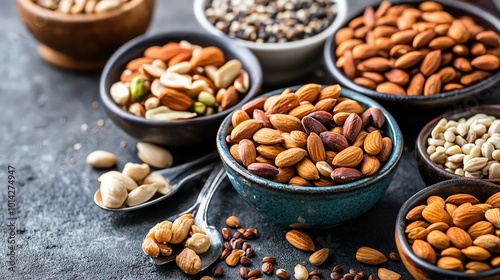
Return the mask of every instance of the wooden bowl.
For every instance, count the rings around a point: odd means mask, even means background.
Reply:
[[[70,70],[96,70],[101,69],[113,52],[126,42],[142,34],[147,30],[152,16],[155,0],[132,0],[113,10],[95,14],[74,14],[76,15],[58,13],[44,8],[29,0],[16,0],[19,16],[30,32],[39,42],[38,52],[43,59],[53,65]]]

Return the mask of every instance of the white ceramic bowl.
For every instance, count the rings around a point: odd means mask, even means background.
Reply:
[[[322,48],[327,37],[332,36],[335,30],[343,24],[347,18],[347,0],[333,0],[336,4],[337,10],[336,17],[330,26],[321,32],[312,37],[296,41],[281,43],[257,43],[236,38],[231,38],[239,44],[248,48],[256,55],[264,72],[263,81],[265,85],[274,85],[292,82],[294,78],[299,77],[311,71],[317,67],[321,61],[322,57]],[[229,38],[227,34],[215,28],[208,20],[205,15],[205,10],[208,6],[211,0],[194,0],[194,11],[196,18],[202,27],[207,31],[215,35]]]

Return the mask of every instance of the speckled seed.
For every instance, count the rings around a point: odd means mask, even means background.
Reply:
[[[116,155],[110,152],[99,150],[97,150],[92,152],[88,155],[86,159],[86,163],[96,168],[107,168],[111,167],[116,164],[116,163],[118,159]]]

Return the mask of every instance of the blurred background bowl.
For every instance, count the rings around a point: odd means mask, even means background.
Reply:
[[[332,35],[335,31],[346,18],[347,14],[347,0],[335,0],[337,11],[336,15],[330,26],[321,32],[311,37],[295,41],[283,43],[257,43],[250,41],[237,38],[230,38],[232,40],[238,44],[249,48],[257,57],[262,67],[264,74],[264,85],[270,85],[289,84],[294,79],[309,73],[315,69],[321,62],[322,57],[321,53],[326,38]],[[214,27],[213,23],[210,23],[205,15],[205,10],[210,5],[210,0],[194,0],[194,9],[195,17],[203,28],[210,33],[220,37],[229,38],[228,35]]]
[[[306,228],[330,227],[353,219],[367,211],[377,203],[386,191],[393,177],[403,151],[403,139],[399,128],[395,120],[389,113],[377,103],[371,99],[347,89],[342,89],[341,96],[357,100],[363,107],[377,107],[381,109],[386,119],[384,127],[384,136],[390,137],[393,142],[393,148],[391,156],[375,174],[350,183],[324,187],[312,187],[294,186],[275,182],[258,176],[251,173],[231,156],[225,137],[232,131],[231,114],[224,120],[217,134],[217,148],[231,183],[243,200],[267,218],[277,223],[293,227]],[[284,90],[280,89],[262,95],[267,97],[279,94]],[[291,91],[295,91],[298,87],[292,87]]]
[[[100,96],[107,113],[116,125],[130,135],[141,141],[167,146],[187,146],[199,143],[205,143],[208,149],[210,143],[214,144],[217,130],[224,118],[235,108],[247,102],[259,93],[262,82],[262,71],[256,57],[247,49],[227,39],[204,33],[181,31],[147,36],[141,36],[125,44],[114,53],[105,66],[100,81]],[[120,75],[130,60],[143,56],[144,51],[151,46],[161,46],[169,42],[177,42],[184,40],[203,47],[216,46],[222,50],[226,60],[237,59],[242,63],[242,69],[246,70],[249,75],[250,88],[237,105],[225,110],[211,115],[182,120],[156,121],[136,116],[124,110],[114,102],[110,95],[110,88],[112,84],[120,80]]]
[[[401,208],[396,219],[395,232],[395,239],[397,248],[402,261],[406,268],[414,278],[423,280],[428,279],[436,280],[447,279],[458,279],[463,280],[467,279],[484,280],[495,280],[499,279],[500,271],[498,267],[487,271],[475,273],[474,274],[457,271],[446,270],[438,267],[418,257],[413,251],[406,237],[405,230],[408,223],[405,217],[410,210],[419,205],[426,205],[427,198],[431,196],[439,196],[445,199],[451,195],[463,193],[464,194],[470,194],[474,196],[482,202],[484,202],[493,194],[500,192],[500,186],[488,182],[464,179],[454,179],[445,181],[429,186],[415,194],[406,201]]]
[[[376,100],[386,106],[397,106],[435,108],[440,108],[452,105],[485,93],[491,94],[492,88],[500,82],[500,72],[498,69],[490,76],[472,85],[459,90],[450,91],[427,96],[411,96],[381,93],[363,86],[358,85],[345,75],[343,69],[339,69],[336,65],[337,57],[335,53],[336,46],[335,41],[335,35],[338,30],[334,30],[333,35],[326,40],[324,50],[324,58],[328,71],[332,77],[342,85],[355,91],[359,92]],[[487,30],[492,30],[500,35],[500,19],[484,10],[461,1],[449,1],[437,0],[436,2],[441,4],[446,12],[450,13],[453,17],[464,16],[470,16],[478,24],[482,26]],[[339,28],[345,27],[352,19],[361,16],[367,6],[366,6],[353,17],[342,23]],[[396,1],[392,4],[408,4],[416,6],[423,1]],[[378,4],[372,7],[377,9]],[[473,99],[477,101],[482,99]]]
[[[447,112],[444,114],[432,120],[426,125],[422,129],[417,137],[415,150],[417,165],[421,176],[424,181],[428,185],[451,179],[464,179],[465,177],[447,171],[431,160],[427,152],[428,143],[427,139],[431,136],[431,133],[434,128],[441,119],[445,118],[449,121],[452,120],[457,121],[462,118],[468,118],[476,114],[481,113],[494,116],[500,120],[500,105],[484,105],[465,108]],[[498,184],[500,185],[500,179],[480,179],[482,180]]]
[[[38,52],[44,60],[58,67],[73,70],[95,70],[102,69],[108,58],[122,45],[133,38],[143,34],[149,26],[154,7],[154,0],[132,0],[113,10],[92,14],[65,14],[47,9],[38,5],[30,0],[17,0],[18,12],[23,23],[39,43]]]

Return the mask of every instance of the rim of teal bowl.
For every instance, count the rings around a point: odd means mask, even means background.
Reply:
[[[452,179],[433,184],[421,190],[406,200],[400,209],[396,219],[395,231],[397,232],[397,237],[400,242],[402,249],[406,254],[410,260],[414,262],[415,264],[435,273],[446,275],[448,277],[456,277],[456,279],[481,279],[484,277],[489,277],[497,275],[500,275],[500,267],[485,271],[472,274],[470,274],[463,272],[448,270],[440,268],[416,256],[411,247],[406,237],[403,227],[405,224],[405,217],[408,211],[411,210],[411,205],[424,197],[435,194],[433,192],[437,189],[444,189],[455,186],[481,185],[498,189],[500,190],[500,186],[490,182],[479,180],[461,178],[463,179]]]
[[[386,119],[385,123],[387,131],[391,131],[394,136],[391,140],[393,141],[393,149],[391,155],[381,168],[375,174],[350,183],[336,185],[323,187],[302,187],[279,183],[258,176],[251,173],[241,165],[230,155],[228,147],[225,140],[227,134],[225,132],[231,124],[231,119],[232,113],[225,118],[220,127],[217,134],[217,149],[222,160],[227,166],[248,180],[258,184],[261,187],[276,191],[287,193],[321,195],[333,193],[340,193],[349,192],[369,187],[378,182],[386,178],[397,166],[402,155],[403,149],[403,137],[400,129],[396,121],[390,113],[378,103],[372,99],[348,89],[342,88],[341,93],[341,97],[346,97],[357,101],[369,107],[378,107],[383,113]],[[268,97],[274,95],[280,94],[285,88],[281,88],[264,94],[258,97]],[[296,91],[301,85],[289,87],[292,91]]]

